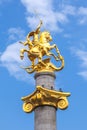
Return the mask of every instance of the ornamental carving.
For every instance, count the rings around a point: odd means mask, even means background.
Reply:
[[[33,111],[36,107],[43,106],[51,106],[56,108],[56,109],[60,108],[59,109],[63,110],[67,108],[68,106],[68,102],[67,97],[70,96],[70,93],[61,92],[53,90],[51,90],[44,88],[40,86],[37,86],[36,89],[36,91],[30,95],[23,97],[22,98],[23,102],[24,100],[23,109],[23,110],[28,113]]]

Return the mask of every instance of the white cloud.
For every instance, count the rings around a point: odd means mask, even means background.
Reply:
[[[70,15],[75,15],[76,13],[76,7],[71,5],[64,5],[62,12],[67,15],[69,14]]]
[[[70,5],[64,5],[63,8],[62,13],[63,11],[63,14],[67,16],[70,15],[75,16],[75,17],[78,22],[78,23],[82,25],[87,23],[87,7],[78,7]],[[68,17],[67,19],[69,19]]]
[[[19,44],[20,43],[15,43],[10,45],[9,45],[3,53],[1,54],[0,59],[0,66],[4,67],[8,70],[11,75],[20,80],[23,80],[28,82],[32,81],[33,82],[33,78],[28,74],[26,74],[28,73],[24,71],[20,66],[24,66],[29,65],[29,61],[27,59],[28,63],[27,64],[26,59],[22,61],[19,56],[20,55],[19,52],[20,54],[20,49],[23,48],[24,48],[24,46]],[[32,80],[30,80],[31,78]]]
[[[24,38],[25,31],[18,27],[18,28],[11,27],[13,28],[9,28],[8,31],[8,36],[9,34],[8,40],[13,41],[11,40],[15,40],[16,41]]]
[[[78,67],[80,67],[80,72],[76,73],[81,76],[86,80],[87,80],[87,51],[80,49],[73,48],[71,49],[74,54],[79,60],[80,62]]]
[[[81,67],[86,68],[87,70],[87,51],[82,50],[78,49],[76,51],[76,55],[81,61]]]
[[[64,33],[64,38],[71,38],[71,35],[66,33],[65,35]]]
[[[81,76],[86,80],[87,80],[87,70],[84,71],[80,72],[77,74]]]
[[[78,14],[83,15],[87,15],[87,8],[85,7],[80,7],[78,11]]]
[[[43,19],[44,27],[47,29],[51,31],[55,31],[62,32],[63,30],[62,26],[59,25],[61,25],[69,22],[70,21],[69,16],[73,16],[71,17],[76,18],[74,20],[78,21],[79,24],[83,24],[87,23],[87,8],[83,7],[79,7],[73,6],[67,3],[68,4],[64,4],[67,2],[63,1],[62,0],[62,4],[61,8],[58,8],[54,9],[54,4],[56,3],[52,0],[37,0],[39,1],[33,0],[21,0],[22,4],[25,6],[26,10],[26,19],[29,27],[33,29],[37,26],[41,18],[42,21]]]
[[[36,10],[40,12],[38,13],[42,12],[40,13],[46,14],[48,12],[47,9],[50,11],[51,8],[52,10],[52,0],[37,0],[39,1],[33,0],[21,0],[22,4],[23,3],[26,8],[28,12],[34,13],[34,10]],[[44,13],[44,11],[45,11],[45,12]]]
[[[86,24],[87,24],[87,7],[80,7],[78,10],[79,20],[79,24],[83,24],[81,25]]]
[[[34,27],[38,24],[40,19],[43,20],[43,21],[45,28],[50,30],[51,31],[59,31],[59,32],[63,31],[62,28],[59,27],[58,23],[64,23],[68,22],[68,18],[67,18],[66,14],[65,14],[62,12],[58,12],[58,11],[56,12],[52,9],[54,8],[53,5],[53,0],[37,0],[39,1],[33,0],[21,0],[21,1],[26,8],[27,12],[27,16],[26,17],[29,27],[33,28]],[[38,15],[36,19],[35,13],[35,9],[37,11],[36,14],[37,16],[37,12],[39,16]],[[37,18],[39,17],[39,19]]]

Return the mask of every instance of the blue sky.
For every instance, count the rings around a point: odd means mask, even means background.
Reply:
[[[86,117],[87,109],[87,105],[86,101],[87,97],[86,91],[87,93],[87,1],[85,0],[55,0],[56,1],[50,0],[37,0],[39,1],[33,0],[0,0],[0,129],[3,130],[16,130],[14,129],[25,130],[23,129],[30,130],[28,129],[34,130],[34,112],[27,114],[23,112],[22,107],[23,102],[21,101],[21,97],[32,93],[35,89],[35,82],[33,78],[34,74],[29,75],[19,67],[23,65],[28,65],[30,62],[26,58],[21,62],[19,55],[19,51],[23,46],[17,42],[25,40],[27,33],[32,30],[35,29],[38,24],[40,19],[44,20],[43,21],[43,25],[42,30],[47,29],[51,34],[53,38],[53,43],[56,43],[61,53],[64,57],[65,61],[65,66],[63,70],[59,72],[56,72],[56,77],[55,86],[57,90],[61,87],[65,92],[71,92],[71,96],[69,98],[69,105],[68,109],[64,111],[58,110],[57,113],[57,129],[62,130],[78,130],[87,129],[87,115]],[[38,14],[39,16],[35,15]]]

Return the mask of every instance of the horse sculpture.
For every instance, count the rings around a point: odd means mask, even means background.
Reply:
[[[41,23],[37,26],[36,30],[33,31],[29,33],[28,34],[26,38],[26,41],[24,42],[19,42],[21,43],[25,46],[28,45],[28,49],[21,49],[20,52],[20,56],[22,60],[24,57],[24,53],[26,52],[28,57],[31,62],[31,66],[26,67],[22,67],[29,73],[33,73],[34,71],[38,72],[45,71],[57,71],[61,70],[64,66],[64,58],[61,56],[59,51],[56,45],[57,44],[50,45],[50,43],[52,40],[52,38],[49,32],[48,31],[44,31],[42,32],[41,33],[40,28],[42,24],[42,21],[39,22]],[[57,62],[58,60],[61,61],[61,65],[58,67],[57,67],[50,62],[51,58],[49,57],[53,56]],[[51,50],[55,48],[56,50],[57,56],[50,51]],[[44,59],[42,58],[45,56],[47,57],[48,55],[48,58]]]
[[[22,60],[24,57],[24,52],[27,52],[28,57],[31,61],[32,63],[31,67],[32,69],[35,65],[35,63],[36,57],[38,59],[38,63],[40,63],[44,64],[43,61],[42,57],[45,55],[48,56],[53,56],[56,60],[60,60],[59,59],[60,54],[58,49],[56,45],[57,44],[50,45],[50,43],[48,42],[52,41],[52,38],[49,32],[45,31],[40,34],[40,38],[35,41],[35,44],[33,40],[32,43],[29,39],[29,34],[28,34],[26,42],[22,43],[25,45],[28,45],[28,50],[26,49],[21,49],[20,52],[20,56]],[[53,49],[53,48],[55,48],[58,55],[59,56],[56,56],[52,53],[49,51]]]

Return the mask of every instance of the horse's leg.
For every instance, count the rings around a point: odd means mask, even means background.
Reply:
[[[33,59],[32,62],[32,68],[34,68],[35,64],[35,59]]]
[[[51,49],[55,48],[58,55],[57,57],[56,55],[56,59],[59,60],[60,54],[58,47],[57,48],[56,44],[53,44],[51,47]]]
[[[46,65],[42,60],[42,53],[40,53],[38,57],[38,62],[40,63],[44,66],[46,66]]]
[[[41,52],[38,56],[38,57],[39,60],[37,61],[41,62],[42,60],[42,56]]]
[[[52,53],[48,51],[54,48],[54,46],[50,46],[50,48],[44,47],[43,49],[46,55],[49,56],[53,56],[57,61],[57,57]]]
[[[28,54],[28,50],[24,49],[21,49],[20,52],[20,58],[23,59],[24,57],[24,52],[27,52]]]
[[[46,56],[47,55],[48,56],[52,56],[57,60],[59,60],[60,53],[56,45],[57,44],[54,44],[48,48],[47,51]],[[55,56],[53,53],[49,52],[48,51],[49,50],[53,50],[51,49],[55,48],[58,55],[59,56]],[[45,52],[46,52],[46,51],[45,50]]]
[[[59,56],[60,54],[58,47],[57,48],[56,44],[54,44],[55,46],[56,51]]]
[[[29,55],[31,54],[28,54],[28,56],[28,57],[31,62],[31,66],[28,67],[30,68],[34,68],[35,64],[35,58]]]
[[[60,57],[61,56],[59,50],[57,46],[55,44],[55,48],[58,55],[57,58],[59,60],[61,60]]]
[[[50,50],[52,50],[54,47],[56,50],[57,54],[60,54],[58,47],[57,48],[56,44],[52,44],[54,45],[50,46]]]
[[[46,55],[49,56],[50,56],[50,52],[47,51],[49,50],[45,47],[43,48]]]
[[[53,54],[54,53],[49,52],[49,56],[53,56],[57,61],[58,59],[58,57]]]

